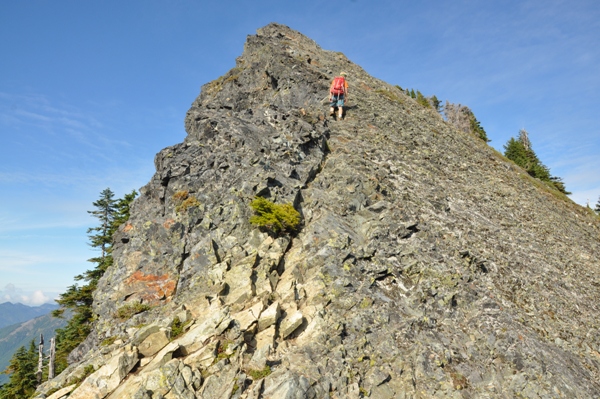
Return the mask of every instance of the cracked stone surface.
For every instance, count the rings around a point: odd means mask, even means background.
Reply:
[[[453,129],[434,110],[423,108],[397,88],[372,77],[340,53],[323,50],[310,39],[286,27],[272,23],[248,38],[234,69],[204,87],[185,117],[187,136],[183,142],[163,150],[155,157],[156,173],[133,204],[130,221],[118,231],[113,266],[106,271],[93,298],[98,320],[92,335],[70,356],[74,364],[40,389],[40,394],[68,386],[89,364],[99,371],[69,393],[70,397],[127,398],[516,398],[600,398],[600,330],[598,299],[600,295],[600,224],[597,217],[536,181],[475,136]],[[302,225],[296,235],[275,237],[250,225],[250,201],[258,194],[278,203],[292,203],[302,216]],[[351,95],[344,120],[330,120],[325,99],[331,78],[342,70],[348,72]],[[123,323],[115,321],[117,308],[140,301],[152,307]],[[174,317],[184,314],[187,324],[183,335],[164,340]],[[99,345],[112,336],[120,338],[110,346]],[[182,199],[194,198],[189,207],[182,206]]]

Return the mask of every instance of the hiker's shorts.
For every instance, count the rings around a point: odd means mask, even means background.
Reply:
[[[343,107],[344,105],[344,94],[335,95],[335,94],[331,96],[332,100],[330,103],[330,106],[333,107]]]

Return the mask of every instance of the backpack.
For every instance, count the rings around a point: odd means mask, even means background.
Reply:
[[[331,91],[332,94],[337,95],[344,94],[345,92],[345,78],[343,77],[335,77],[334,81],[333,82],[333,87]]]

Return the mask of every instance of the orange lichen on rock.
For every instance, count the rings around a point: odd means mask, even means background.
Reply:
[[[163,223],[163,227],[168,230],[169,229],[175,224],[175,220],[173,219],[168,219]]]
[[[161,275],[145,274],[141,271],[137,271],[127,279],[125,283],[136,288],[139,296],[144,302],[153,303],[164,299],[169,300],[175,292],[176,286],[176,281],[170,278],[168,274]]]

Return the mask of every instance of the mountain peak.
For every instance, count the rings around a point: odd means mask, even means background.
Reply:
[[[105,273],[93,298],[98,321],[93,334],[71,356],[76,365],[42,387],[42,391],[67,385],[74,374],[93,364],[95,371],[71,393],[70,399],[96,396],[109,398],[194,397],[212,398],[437,397],[493,397],[536,396],[595,397],[600,395],[600,340],[597,310],[600,241],[598,220],[562,195],[540,184],[477,137],[454,129],[433,110],[419,105],[398,88],[374,78],[340,53],[321,49],[314,41],[283,25],[269,24],[248,39],[234,69],[204,87],[185,117],[185,142],[162,150],[155,158],[156,173],[133,205],[130,219],[118,232],[113,265]],[[259,195],[277,204],[291,203],[302,215],[301,227],[293,235],[269,233],[251,224],[251,201]],[[344,120],[332,120],[328,113],[328,90],[332,78],[342,70],[347,72],[350,91]],[[173,334],[183,324],[183,334]]]

